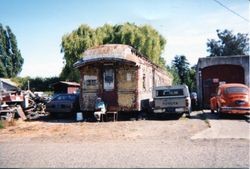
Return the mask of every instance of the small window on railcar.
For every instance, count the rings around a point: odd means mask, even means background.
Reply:
[[[143,89],[146,89],[146,76],[147,75],[143,74]]]

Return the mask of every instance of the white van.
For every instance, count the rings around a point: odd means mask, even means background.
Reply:
[[[184,85],[178,85],[174,86],[160,86],[155,88],[154,91],[154,101],[153,112],[156,113],[186,113],[187,116],[190,116],[191,110],[191,103],[190,94],[188,88],[188,86]]]

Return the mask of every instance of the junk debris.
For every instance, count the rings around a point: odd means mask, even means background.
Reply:
[[[41,116],[42,115],[46,115],[45,109],[45,105],[47,101],[47,99],[43,97],[36,95],[32,92],[30,90],[24,91],[17,90],[15,91],[10,91],[0,90],[0,119],[10,121],[14,119],[15,117],[19,117],[23,120],[28,120],[35,119]]]

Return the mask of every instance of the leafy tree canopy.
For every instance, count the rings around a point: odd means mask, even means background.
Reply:
[[[210,57],[219,56],[241,55],[248,55],[249,49],[249,41],[248,34],[237,33],[237,35],[235,35],[230,31],[226,29],[226,30],[223,31],[217,30],[216,29],[219,40],[209,39],[207,43],[207,50],[210,54]]]
[[[70,33],[63,36],[61,46],[62,46],[61,50],[64,54],[65,65],[60,75],[63,79],[68,80],[79,81],[79,75],[78,71],[73,68],[73,64],[80,59],[82,53],[88,48],[104,44],[125,44],[129,45],[133,47],[154,63],[162,67],[166,66],[165,65],[165,60],[160,56],[163,50],[166,43],[166,40],[154,29],[149,25],[145,25],[139,26],[130,23],[126,23],[122,25],[112,25],[106,24],[102,26],[95,29],[92,28],[87,25],[82,25],[75,30]]]
[[[8,78],[17,76],[21,71],[24,60],[21,55],[21,53],[19,49],[18,49],[16,37],[8,25],[6,28],[3,27],[1,23],[0,24],[0,77],[3,77]]]

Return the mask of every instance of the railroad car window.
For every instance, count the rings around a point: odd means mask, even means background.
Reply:
[[[84,75],[84,84],[83,82],[84,86],[96,86],[97,84],[97,76]]]
[[[147,75],[143,74],[143,89],[146,89],[146,76]]]
[[[97,80],[86,80],[85,84],[86,82],[86,86],[96,86],[97,84]]]
[[[248,89],[247,88],[237,87],[228,87],[225,91],[225,93],[229,94],[236,93],[248,93]]]
[[[127,81],[131,81],[132,77],[131,73],[127,73]]]
[[[104,89],[107,90],[113,90],[114,88],[114,70],[112,69],[105,69],[104,73],[103,71],[104,85]]]

